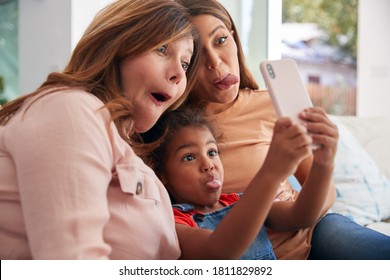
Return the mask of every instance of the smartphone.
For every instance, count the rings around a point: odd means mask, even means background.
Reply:
[[[272,102],[278,117],[289,117],[296,123],[300,123],[304,122],[297,115],[305,109],[313,106],[312,102],[301,77],[296,62],[291,59],[282,59],[278,60],[274,60],[264,61],[260,63],[260,70],[266,84],[272,100]],[[313,149],[320,146],[313,144]]]

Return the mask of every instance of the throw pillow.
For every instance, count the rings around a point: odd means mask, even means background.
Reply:
[[[382,174],[374,161],[348,129],[341,121],[337,121],[336,117],[331,120],[338,126],[339,132],[339,138],[338,149],[335,160],[334,181],[337,193],[337,198],[335,203],[332,208],[332,211],[345,215],[354,221],[360,224],[365,225],[382,220],[390,217],[390,183],[386,177]]]

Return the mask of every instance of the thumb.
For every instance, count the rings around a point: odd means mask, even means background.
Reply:
[[[293,123],[292,119],[288,117],[281,117],[275,122],[274,133],[278,133],[283,131],[287,128],[291,126]]]

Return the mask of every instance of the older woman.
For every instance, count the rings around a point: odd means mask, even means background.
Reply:
[[[169,198],[164,187],[154,174],[133,151],[135,134],[148,130],[166,110],[177,107],[187,95],[186,87],[191,88],[196,67],[197,51],[193,29],[186,11],[179,3],[168,0],[119,0],[108,6],[95,17],[76,47],[64,72],[50,74],[45,82],[36,91],[4,105],[0,113],[0,259],[177,259],[180,254]]]

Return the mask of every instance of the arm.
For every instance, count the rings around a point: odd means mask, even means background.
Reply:
[[[305,185],[305,181],[310,173],[311,168],[313,164],[313,155],[310,155],[310,156],[302,161],[299,165],[297,170],[294,175],[303,187]],[[336,194],[334,184],[332,179],[330,183],[330,188],[328,193],[326,202],[324,206],[323,212],[321,216],[325,214],[332,206],[335,200]]]
[[[214,231],[208,229],[196,228],[180,224],[176,224],[176,229],[182,253],[181,258],[184,259],[238,259],[245,251],[255,239],[263,224],[275,195],[275,191],[278,185],[273,178],[265,178],[259,174],[265,187],[261,185],[256,186],[258,190],[264,190],[259,196],[259,192],[251,192],[250,186],[241,198],[234,206]],[[255,178],[254,182],[258,179]]]
[[[187,259],[237,259],[243,254],[256,237],[263,224],[275,197],[275,194],[281,182],[287,179],[288,176],[294,172],[299,162],[311,152],[309,146],[311,139],[305,134],[306,130],[301,126],[291,126],[291,119],[283,118],[276,123],[273,138],[269,152],[262,167],[255,177],[246,189],[242,197],[230,211],[214,231],[196,228],[192,228],[188,226],[177,224],[176,227],[182,252],[182,258]]]
[[[33,258],[40,259],[90,259],[107,258],[111,248],[103,241],[103,229],[109,218],[106,195],[109,182],[111,178],[112,154],[107,128],[107,116],[97,112],[97,108],[101,107],[102,103],[85,93],[55,93],[39,100],[30,107],[21,123],[20,131],[16,133],[13,144],[14,157],[18,178],[21,200],[27,235]]]
[[[337,127],[326,117],[326,113],[321,108],[314,108],[301,116],[308,121],[307,127],[309,132],[312,133],[313,141],[321,144],[321,148],[313,152],[313,156],[304,160],[297,170],[297,177],[303,185],[296,201],[280,202],[274,203],[266,225],[276,230],[288,230],[309,227],[315,223],[318,219],[326,213],[334,202],[335,198],[335,188],[332,179],[334,164],[334,159],[336,152],[338,137]],[[304,181],[303,179],[305,170],[309,170],[311,164],[310,172]]]

